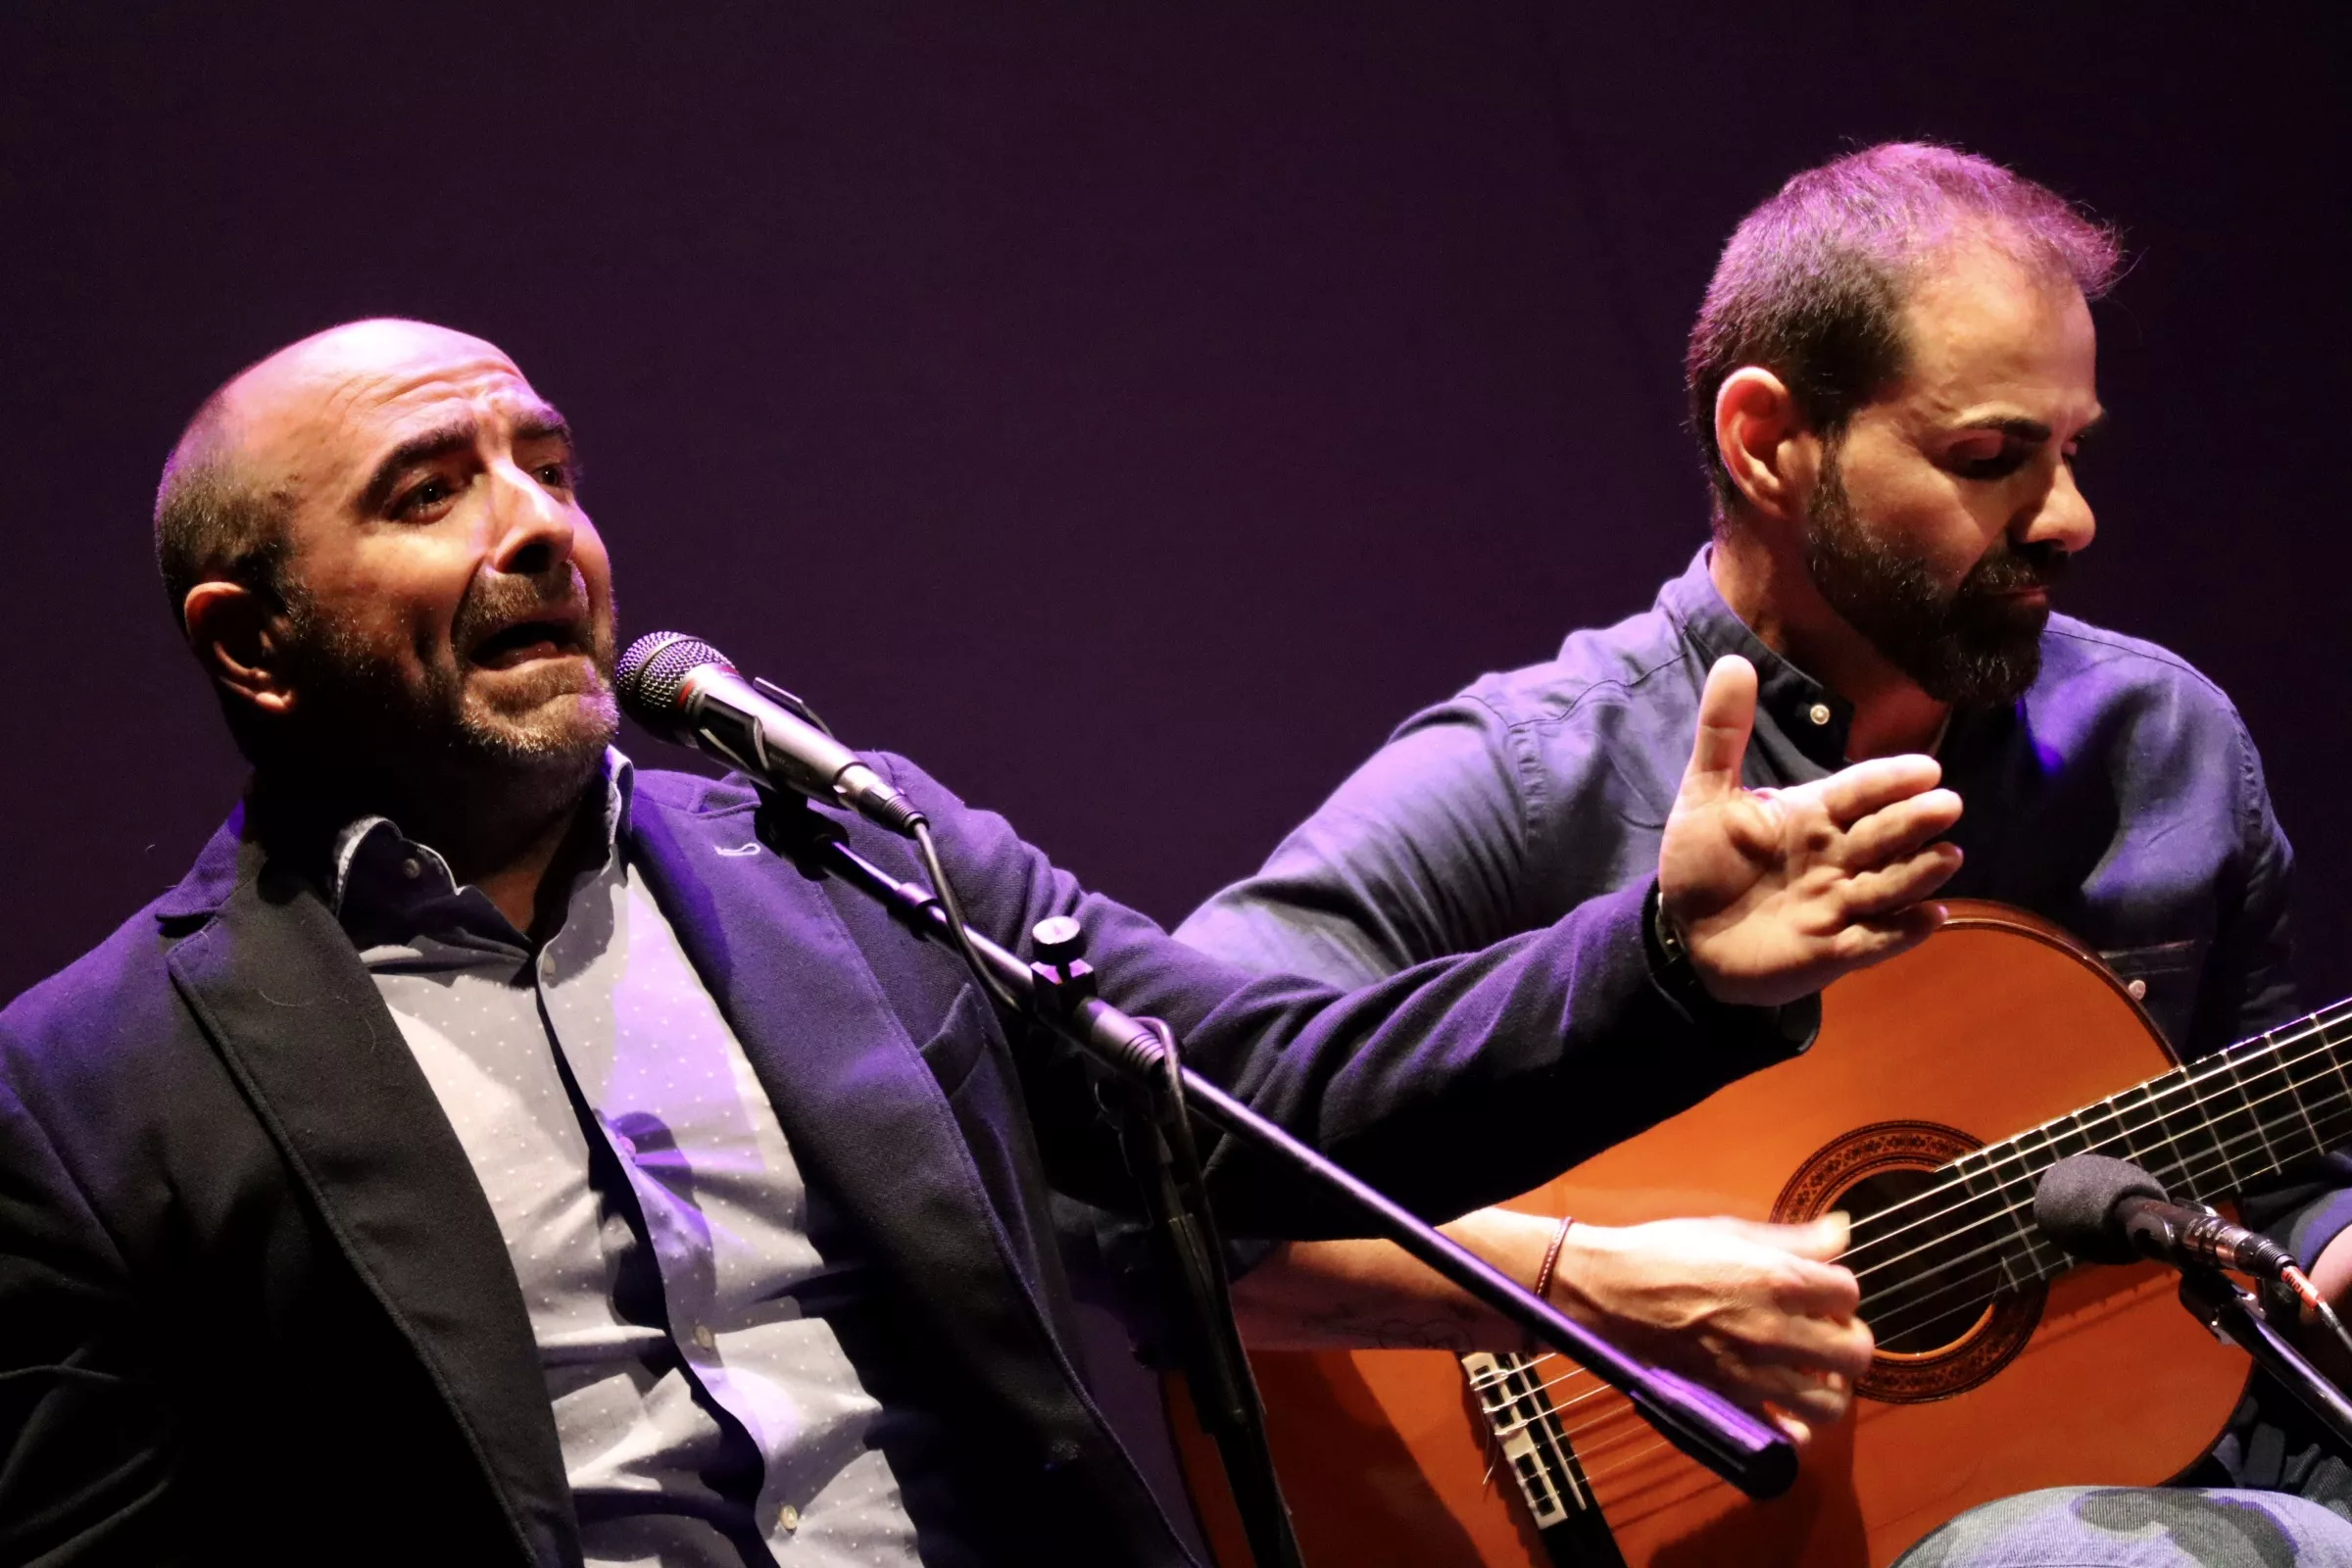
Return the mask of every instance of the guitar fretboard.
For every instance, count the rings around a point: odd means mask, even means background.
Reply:
[[[2032,1215],[2035,1186],[2051,1164],[2088,1152],[2128,1160],[2148,1171],[2176,1200],[2212,1203],[2300,1160],[2352,1139],[2352,998],[2302,1019],[2207,1056],[1948,1163],[1924,1191],[1883,1209],[1857,1216],[1845,1260],[1864,1281],[1864,1317],[1896,1329],[1936,1300],[1948,1310],[1957,1297],[1981,1299],[2059,1274],[2075,1261],[2039,1234]]]

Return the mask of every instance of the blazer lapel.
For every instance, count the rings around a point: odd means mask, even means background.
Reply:
[[[735,1032],[770,1099],[797,1161],[846,1206],[950,1342],[966,1349],[966,1367],[1012,1397],[1035,1399],[1043,1391],[1031,1386],[1017,1394],[1003,1382],[1010,1369],[1054,1355],[1043,1302],[1034,1294],[940,1085],[885,997],[867,958],[819,887],[770,853],[742,854],[757,838],[749,807],[702,814],[653,798],[641,777],[632,816],[638,857],[687,954]]]
[[[249,841],[236,849],[235,873],[211,919],[175,947],[168,960],[175,982],[348,1259],[416,1348],[504,1501],[524,1552],[535,1562],[578,1563],[579,1553],[562,1454],[525,1307],[500,1233],[464,1150],[343,931],[308,881]],[[200,897],[227,883],[218,839],[188,885]],[[199,913],[184,900],[166,906],[167,920]]]

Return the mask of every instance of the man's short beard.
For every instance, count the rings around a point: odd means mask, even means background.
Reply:
[[[1825,455],[1821,479],[1808,502],[1805,564],[1823,599],[1905,677],[1937,702],[1972,708],[2009,706],[2025,694],[2040,672],[2040,638],[2049,614],[2047,602],[2007,597],[2023,587],[2052,586],[2063,576],[2067,556],[2054,546],[2011,547],[2005,539],[1996,543],[1954,589],[1941,588],[1925,561],[1867,531],[1843,489],[1838,447],[1833,443]]]
[[[597,689],[567,704],[556,701],[573,689],[559,666],[510,676],[506,682],[516,710],[512,714],[486,710],[469,701],[462,672],[428,664],[422,689],[406,684],[394,666],[297,592],[286,593],[288,655],[314,717],[299,744],[309,770],[347,774],[362,769],[503,775],[564,789],[584,782],[618,730],[618,714],[612,684],[613,654],[609,635],[600,635],[589,655],[601,677]]]

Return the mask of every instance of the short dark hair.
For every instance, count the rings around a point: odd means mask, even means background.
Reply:
[[[225,580],[244,586],[280,612],[300,609],[287,577],[294,497],[259,480],[236,449],[224,388],[211,396],[191,419],[166,465],[158,489],[154,517],[154,539],[158,564],[173,620],[184,630],[187,593],[204,581]],[[270,740],[262,715],[220,687],[215,691],[233,741],[248,760],[259,766],[269,755]]]
[[[1714,406],[1723,383],[1740,367],[1757,366],[1780,375],[1810,425],[1834,439],[1858,409],[1898,380],[1907,366],[1900,312],[1922,273],[1956,242],[1987,243],[2033,269],[2067,278],[2093,300],[2112,287],[2123,256],[2117,232],[2051,190],[1976,155],[1930,143],[1885,143],[1799,173],[1742,220],[1724,249],[1690,336],[1685,366],[1690,418],[1721,517],[1737,507],[1740,497],[1715,443]]]
[[[204,581],[228,580],[264,595],[281,609],[285,603],[282,575],[294,504],[291,495],[258,482],[235,454],[223,391],[216,393],[196,412],[167,464],[159,484],[154,514],[154,540],[159,569],[174,619],[181,620],[188,592]]]

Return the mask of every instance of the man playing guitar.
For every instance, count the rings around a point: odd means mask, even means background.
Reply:
[[[1179,935],[1234,961],[1353,983],[1539,925],[1653,865],[1710,666],[1737,654],[1757,672],[1754,725],[1733,792],[1747,809],[1857,759],[1933,752],[1969,808],[1952,836],[1965,859],[1945,893],[2022,906],[2095,948],[2184,1059],[2278,1024],[2296,1011],[2287,963],[2289,848],[2272,812],[2254,745],[2228,698],[2176,656],[2050,612],[2050,596],[2095,529],[2073,466],[2100,418],[2090,307],[2119,273],[2114,235],[2047,189],[1979,158],[1936,146],[1890,143],[1801,172],[1743,220],[1728,244],[1692,330],[1686,365],[1692,423],[1713,495],[1712,541],[1645,614],[1570,637],[1555,661],[1483,680],[1410,720],[1250,877],[1208,902]],[[2250,1403],[2187,1487],[2136,1494],[2128,1524],[2081,1507],[2074,1489],[2029,1494],[1963,1515],[1914,1549],[1915,1562],[2105,1562],[2118,1534],[2155,1523],[2184,1563],[2254,1510],[2307,1561],[2352,1561],[2352,1525],[2311,1500],[2352,1507],[2352,1470]],[[1799,1421],[1837,1415],[1846,1389],[1820,1348],[1739,1330],[1753,1302],[1652,1248],[1628,1269],[1627,1233],[1574,1226],[1549,1276],[1564,1298],[1712,1369],[1718,1381]],[[1405,1257],[1374,1243],[1286,1246],[1237,1289],[1256,1344],[1455,1344],[1473,1318]],[[2352,1282],[2352,1175],[2332,1170],[2242,1204],[2306,1261],[2319,1289],[2340,1301]],[[1830,1259],[1841,1234],[1682,1221],[1680,1237],[1752,1267],[1769,1246]],[[1465,1240],[1516,1259],[1539,1255],[1553,1222],[1490,1210],[1459,1222]]]

